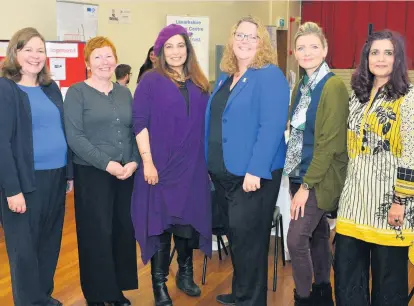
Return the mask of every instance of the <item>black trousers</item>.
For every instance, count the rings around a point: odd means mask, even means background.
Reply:
[[[227,213],[226,217],[228,220],[228,236],[233,267],[233,276],[232,291],[236,301],[237,306],[267,306],[267,293],[268,259],[269,242],[273,216],[281,181],[282,170],[275,170],[272,174],[272,180],[261,179],[261,187],[258,191],[245,193],[242,188],[244,177],[221,177],[210,174],[218,196],[227,199],[223,202],[228,206],[222,210]]]
[[[0,207],[0,218],[4,230],[6,246],[9,260],[14,304],[16,306],[38,306],[53,305],[50,299],[54,285],[53,281],[60,250],[65,209],[66,182],[65,175],[65,168],[58,169],[35,171],[36,185],[36,191],[24,194],[27,210],[22,214],[12,212],[8,207],[7,201],[2,191]]]
[[[403,247],[383,246],[369,243],[347,236],[336,234],[336,241],[334,265],[335,277],[335,293],[337,306],[408,306],[408,247]],[[370,267],[371,266],[372,284],[371,295],[369,291],[369,277]]]
[[[81,287],[86,300],[90,302],[104,302],[119,301],[122,296],[122,290],[130,290],[138,288],[136,245],[130,211],[133,182],[133,176],[123,181],[118,179],[106,172],[91,166],[74,165],[75,181],[75,209],[78,245]]]

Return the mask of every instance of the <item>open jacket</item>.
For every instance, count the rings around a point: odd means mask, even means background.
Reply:
[[[0,79],[0,188],[6,197],[14,196],[20,193],[28,193],[36,190],[35,177],[33,147],[32,120],[31,109],[29,99],[26,93],[20,89],[15,82],[2,76]],[[64,132],[63,103],[62,95],[59,88],[56,83],[52,81],[49,85],[40,86],[46,95],[56,106],[60,113],[62,128]],[[73,174],[72,153],[68,146],[67,161],[67,178],[72,180]]]
[[[342,80],[338,77],[332,74],[321,87],[319,94],[316,89],[311,95],[313,100],[317,94],[316,108],[308,107],[308,113],[316,110],[316,119],[312,128],[314,128],[313,133],[309,133],[308,125],[305,129],[304,140],[304,150],[306,150],[306,137],[313,137],[313,152],[309,163],[303,176],[303,182],[308,184],[311,188],[315,188],[318,207],[326,211],[335,211],[345,182],[348,159],[346,142],[347,132],[347,122],[349,111],[348,106],[349,96],[346,88]],[[303,81],[299,81],[292,93],[292,104],[289,118],[291,119],[294,110],[300,98],[301,94],[299,88]],[[303,160],[304,151],[302,153],[302,164]]]

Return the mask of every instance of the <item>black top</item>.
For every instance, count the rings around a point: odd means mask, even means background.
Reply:
[[[168,230],[167,231],[177,236],[188,239],[195,239],[197,236],[196,232],[197,233],[191,225],[172,225],[172,227]],[[187,109],[187,115],[189,115],[189,96],[187,88],[185,82],[183,82],[177,81],[178,85],[179,85],[179,89],[185,100]]]
[[[27,94],[19,88],[15,82],[6,78],[0,78],[0,165],[0,192],[7,197],[13,196],[21,193],[26,193],[33,192],[36,188],[33,149],[33,144],[32,117],[29,99]],[[46,96],[55,104],[59,111],[63,128],[63,103],[61,91],[55,82],[51,82],[49,85],[41,87]],[[67,164],[67,179],[73,178],[72,152],[68,147]]]
[[[190,225],[184,225],[174,224],[166,231],[183,238],[190,239],[191,243],[191,244],[194,248],[198,248],[198,244],[199,236],[198,232]],[[189,102],[190,104],[188,90],[186,86],[186,83],[184,82],[177,81],[179,88],[180,92],[183,96],[184,97],[187,109],[187,115],[189,115]]]
[[[179,89],[185,100],[187,109],[187,115],[189,115],[189,96],[187,88],[185,82],[177,82],[179,86]]]
[[[226,123],[222,118],[223,113],[227,104],[228,99],[231,93],[230,87],[233,81],[233,77],[229,77],[222,86],[217,92],[214,96],[211,105],[210,127],[208,141],[208,171],[214,174],[219,175],[223,174],[228,173],[224,163],[223,153],[222,138],[222,124]]]

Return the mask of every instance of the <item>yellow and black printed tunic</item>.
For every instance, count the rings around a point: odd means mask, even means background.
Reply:
[[[350,112],[348,120],[347,144],[349,159],[346,182],[340,200],[338,214],[337,233],[356,238],[364,241],[381,245],[396,246],[411,246],[414,239],[414,99],[414,89],[411,84],[408,94],[395,100],[387,100],[383,92],[373,95],[368,103],[361,103],[353,92],[351,96],[349,107]],[[394,228],[387,223],[388,211],[392,204],[394,193],[403,198],[407,198],[406,213],[403,226],[399,228]]]

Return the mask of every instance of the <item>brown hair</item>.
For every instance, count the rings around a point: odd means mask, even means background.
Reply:
[[[92,52],[96,49],[106,47],[110,47],[112,51],[115,58],[116,62],[118,62],[118,59],[115,46],[114,45],[108,38],[101,36],[97,36],[87,41],[84,51],[84,55],[85,61],[88,65],[89,64],[90,56]]]
[[[198,87],[204,92],[208,92],[210,86],[208,81],[206,77],[203,73],[198,63],[196,55],[188,36],[184,34],[178,34],[182,36],[185,42],[187,51],[187,58],[184,64],[184,68],[183,70],[187,79],[189,79]],[[175,78],[179,77],[177,72],[170,68],[166,61],[163,47],[160,52],[159,59],[156,64],[155,69],[160,73],[164,75],[176,83]]]
[[[13,80],[15,82],[19,82],[22,77],[21,68],[22,68],[17,59],[17,53],[22,50],[25,46],[32,38],[36,37],[40,38],[45,45],[45,39],[36,29],[31,27],[21,29],[14,34],[9,42],[6,53],[6,56],[1,66],[1,75],[6,78]],[[47,67],[46,62],[44,66],[37,76],[37,80],[40,85],[48,85],[51,83],[51,79],[48,67]],[[46,44],[45,46],[45,52],[46,50]]]
[[[271,43],[269,34],[266,28],[258,18],[252,16],[248,16],[240,19],[232,28],[230,36],[227,43],[225,47],[224,53],[220,65],[220,69],[224,72],[232,75],[238,72],[238,68],[237,59],[233,51],[233,42],[234,34],[241,23],[246,22],[252,23],[257,26],[257,35],[259,38],[257,51],[255,56],[252,62],[249,66],[249,68],[261,68],[269,64],[277,65],[277,52],[273,47]]]

